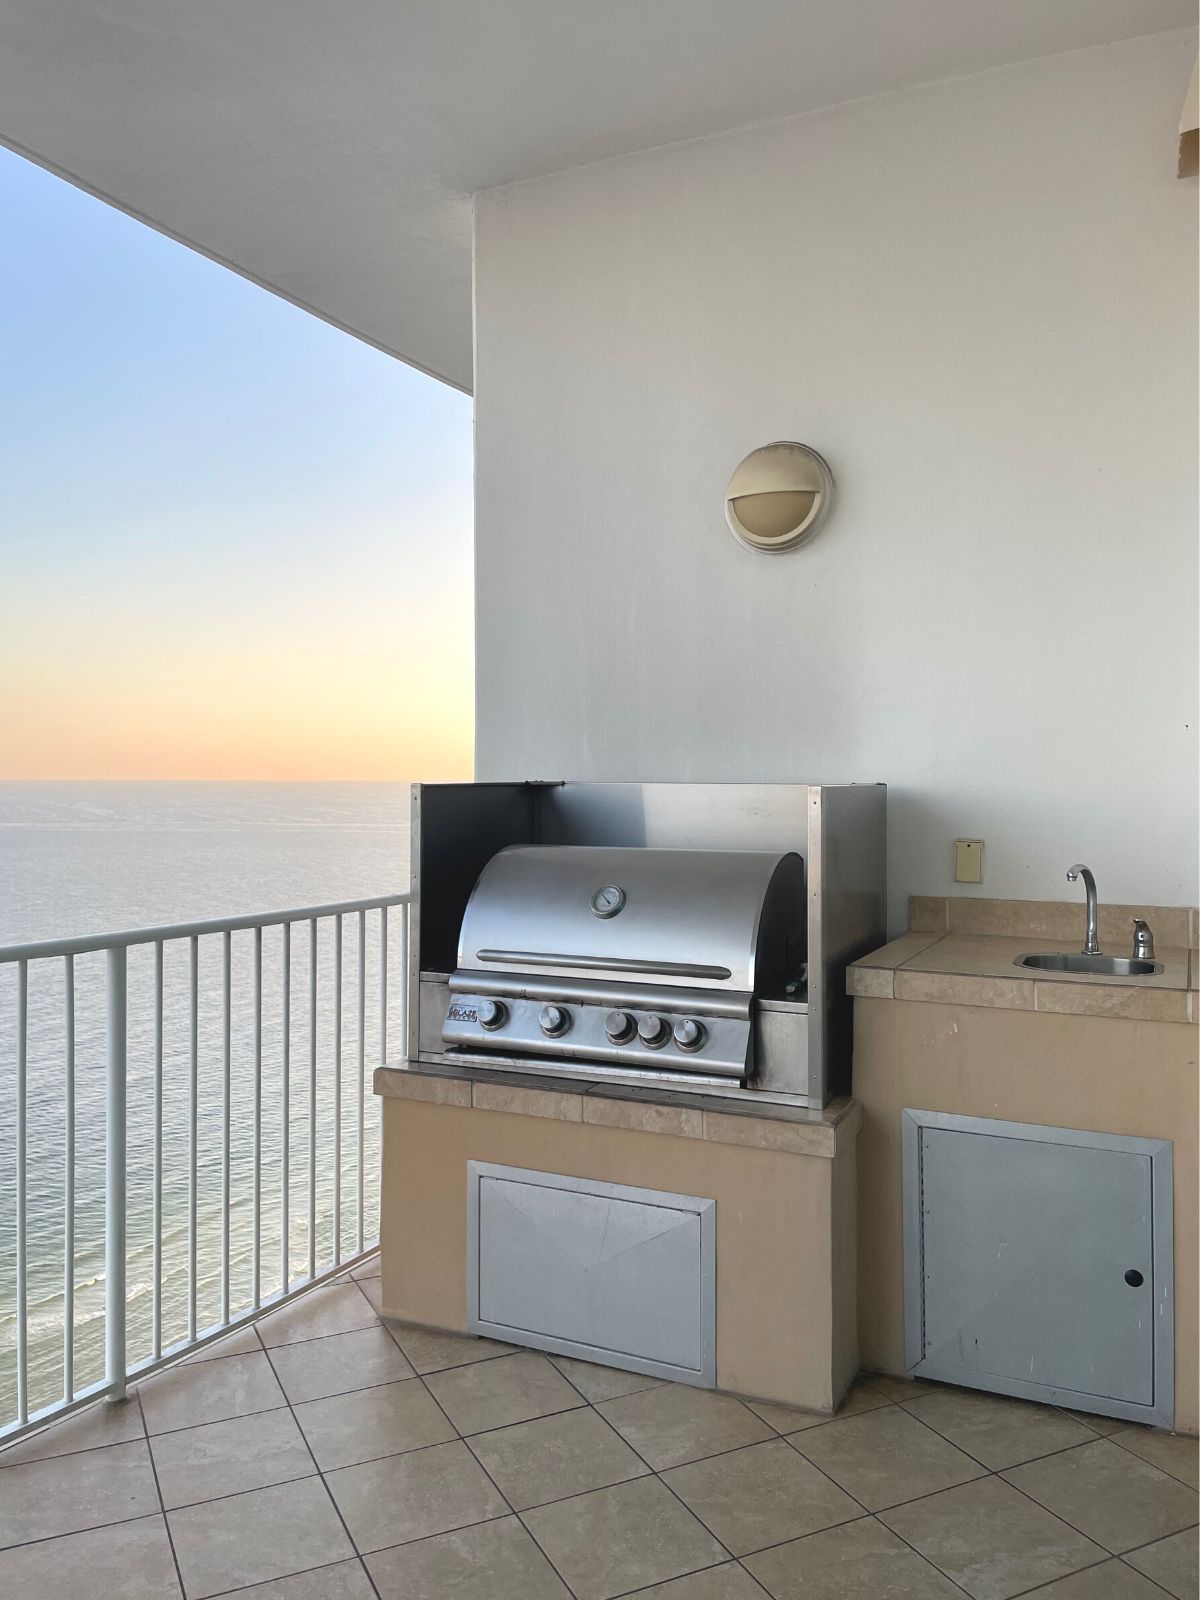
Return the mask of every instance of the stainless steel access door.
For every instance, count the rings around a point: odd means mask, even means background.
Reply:
[[[910,1371],[922,1376],[1141,1419],[1170,1411],[1170,1146],[1163,1142],[906,1111],[906,1284]]]
[[[556,1174],[471,1161],[468,1165],[468,1329],[474,1333],[702,1386],[715,1384],[715,1201]]]

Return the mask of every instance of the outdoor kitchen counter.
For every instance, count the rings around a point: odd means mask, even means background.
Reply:
[[[907,1372],[904,1284],[904,1129],[906,1111],[1172,1143],[1173,1156],[1175,1427],[1195,1433],[1200,1413],[1197,1389],[1197,1262],[1200,1250],[1196,1195],[1198,1074],[1196,908],[1101,906],[1099,940],[1106,953],[1128,952],[1132,915],[1144,915],[1154,930],[1163,973],[1139,979],[1056,975],[1014,967],[1017,957],[1038,950],[1077,951],[1082,941],[1082,906],[1070,903],[1002,901],[964,897],[910,902],[912,931],[851,965],[846,985],[854,1000],[853,1093],[863,1116],[857,1146],[860,1351],[864,1368],[899,1375]]]
[[[1016,964],[1023,954],[1077,949],[1078,929],[1072,939],[911,931],[854,963],[847,970],[847,992],[854,997],[1008,1009],[1158,1022],[1196,1022],[1200,1016],[1195,994],[1198,975],[1197,952],[1184,946],[1160,947],[1156,956],[1164,971],[1144,977],[1057,973],[1022,968]],[[1102,941],[1107,953],[1127,949],[1113,941]]]
[[[375,1070],[374,1091],[381,1096],[554,1119],[809,1155],[833,1155],[839,1128],[844,1136],[856,1126],[860,1111],[854,1099],[836,1098],[824,1111],[768,1102],[746,1104],[732,1098],[538,1076],[402,1061]]]

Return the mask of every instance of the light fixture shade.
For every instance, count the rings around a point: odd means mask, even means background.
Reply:
[[[728,483],[725,504],[727,523],[737,539],[750,549],[778,553],[796,548],[813,538],[828,516],[833,500],[833,474],[819,453],[800,443],[780,441],[756,449],[738,465]]]

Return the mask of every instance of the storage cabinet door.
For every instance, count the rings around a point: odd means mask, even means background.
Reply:
[[[905,1197],[918,1222],[915,1260],[905,1262],[910,1296],[910,1368],[924,1376],[1090,1408],[1098,1400],[1112,1414],[1140,1415],[1156,1405],[1156,1387],[1171,1377],[1156,1370],[1156,1337],[1170,1313],[1169,1264],[1163,1281],[1163,1251],[1155,1252],[1156,1228],[1169,1230],[1169,1185],[1164,1217],[1161,1210],[1163,1144],[971,1119],[944,1119],[959,1126],[921,1125],[916,1132],[916,1160],[907,1165],[918,1195]],[[912,1299],[919,1310],[917,1363],[913,1365]]]
[[[473,1332],[703,1385],[715,1382],[714,1201],[525,1170],[469,1163],[468,1323]]]

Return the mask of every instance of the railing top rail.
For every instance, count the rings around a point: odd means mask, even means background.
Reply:
[[[187,937],[268,927],[363,911],[371,911],[408,903],[410,895],[406,893],[234,917],[210,919],[104,934],[0,946],[0,964],[60,956],[69,956]]]

